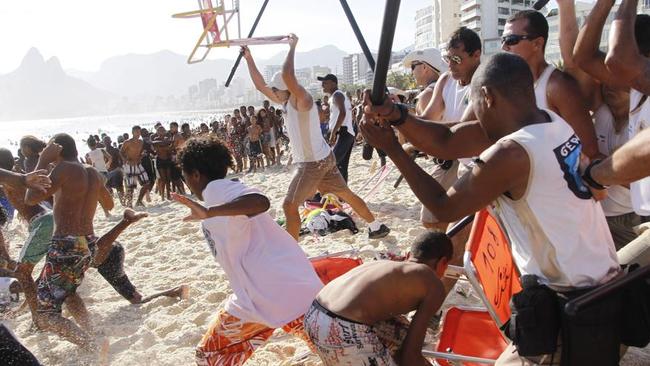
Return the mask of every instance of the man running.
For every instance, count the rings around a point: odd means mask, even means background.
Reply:
[[[44,192],[28,189],[25,198],[25,204],[34,206],[51,196],[55,196],[53,209],[55,229],[46,259],[46,263],[37,282],[37,325],[42,329],[52,331],[65,339],[86,349],[97,349],[99,345],[95,339],[89,315],[81,299],[76,291],[95,256],[105,256],[111,246],[99,247],[88,239],[94,234],[93,219],[98,202],[102,201],[102,206],[108,209],[112,208],[112,199],[102,183],[102,177],[95,169],[79,163],[74,139],[66,134],[57,134],[40,156],[37,169],[47,168],[52,163],[57,164],[49,175],[52,185]],[[61,313],[64,301],[78,324],[64,318]],[[100,357],[104,358],[108,351],[107,341],[101,341]]]
[[[233,162],[229,149],[219,140],[209,137],[191,138],[179,155],[185,180],[191,191],[211,209],[206,209],[191,199],[178,195],[173,195],[175,200],[191,208],[191,213],[185,220],[203,220],[202,227],[209,249],[226,274],[233,292],[219,311],[197,348],[196,359],[198,365],[243,365],[253,352],[270,338],[277,327],[305,339],[302,316],[321,288],[322,284],[309,261],[294,239],[277,224],[266,211],[270,206],[268,198],[258,191],[239,182],[225,179],[227,173]]]
[[[572,128],[552,111],[537,109],[531,70],[527,63],[517,55],[499,53],[486,59],[477,70],[471,82],[471,108],[480,121],[460,124],[451,128],[425,121],[409,115],[404,106],[386,100],[383,106],[373,107],[366,93],[366,121],[361,126],[363,132],[373,145],[384,149],[403,174],[418,199],[441,221],[452,221],[471,214],[494,202],[497,213],[507,232],[515,261],[522,276],[527,274],[538,283],[561,295],[552,297],[558,301],[558,306],[591,288],[607,282],[618,275],[619,267],[613,242],[600,204],[596,202],[580,178],[578,168],[581,144]],[[582,316],[578,321],[561,313],[560,333],[548,337],[553,344],[560,336],[564,354],[553,359],[565,365],[618,365],[620,340],[616,329],[611,328],[620,320],[619,298],[613,296],[591,307],[597,317]],[[402,132],[421,135],[436,149],[435,154],[446,158],[480,155],[474,167],[447,191],[412,161],[395,139],[392,128],[375,125],[380,120],[379,115]],[[497,365],[521,365],[530,362],[518,355],[511,344],[498,359]],[[526,358],[537,363],[551,359],[550,355],[537,354]]]
[[[441,306],[445,298],[444,289],[440,280],[453,254],[453,248],[450,240],[443,232],[429,232],[417,238],[411,248],[410,254],[405,262],[383,261],[369,262],[353,269],[329,283],[321,290],[304,317],[305,329],[325,366],[346,365],[422,365],[429,364],[422,356],[421,352],[429,321]],[[412,311],[416,311],[410,324],[404,315]]]
[[[257,90],[276,103],[283,104],[286,110],[286,118],[285,122],[290,141],[293,158],[298,166],[283,204],[287,231],[298,241],[301,221],[298,207],[308,198],[312,197],[317,190],[323,193],[333,193],[348,203],[356,213],[369,224],[368,234],[371,239],[381,238],[389,234],[390,228],[378,221],[370,211],[364,201],[349,189],[337,167],[336,162],[330,148],[325,141],[320,131],[318,113],[312,97],[297,81],[294,68],[294,56],[298,38],[294,35],[290,35],[290,49],[281,72],[275,74],[268,86],[256,66],[248,47],[242,47],[243,56],[247,62],[249,73]]]
[[[140,183],[141,187],[136,203],[137,206],[144,206],[142,200],[144,196],[150,189],[150,179],[142,164],[142,156],[144,148],[144,142],[141,138],[141,128],[135,125],[132,129],[133,137],[125,141],[121,147],[120,152],[125,159],[125,163],[123,167],[123,171],[125,175],[125,184],[127,189],[126,200],[127,207],[132,207],[133,194],[138,182]]]
[[[330,96],[330,100],[329,133],[330,133],[329,142],[330,146],[333,146],[333,152],[336,159],[337,166],[346,183],[348,180],[348,166],[356,135],[352,120],[352,107],[351,102],[345,93],[338,89],[338,80],[336,76],[332,74],[328,74],[323,77],[316,78],[322,83],[323,92]]]

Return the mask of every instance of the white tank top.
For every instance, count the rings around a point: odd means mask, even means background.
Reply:
[[[442,94],[445,107],[443,117],[443,121],[448,122],[455,122],[460,121],[469,104],[470,85],[461,86],[458,81],[452,78],[450,73],[446,81]]]
[[[320,121],[316,105],[314,102],[309,111],[301,112],[297,111],[288,101],[285,105],[285,111],[286,115],[285,122],[286,129],[294,161],[299,163],[304,162],[313,162],[322,160],[328,157],[331,151],[329,146],[323,137],[320,127]]]
[[[555,71],[555,67],[549,64],[539,77],[535,82],[534,87],[535,95],[538,108],[543,109],[550,109],[548,104],[547,97],[547,86],[550,78],[552,74]]]
[[[334,95],[339,94],[343,95],[346,114],[344,119],[340,127],[346,126],[347,130],[351,135],[355,136],[352,119],[352,106],[350,100],[344,92],[337,90],[332,95],[330,99],[330,113],[329,128],[331,132],[334,129],[340,113],[339,109],[334,100]]]
[[[617,149],[628,141],[628,133],[627,128],[622,129],[618,134],[614,127],[614,117],[610,109],[606,104],[602,104],[596,111],[593,116],[599,152],[606,156],[610,156]],[[607,198],[600,202],[606,216],[617,216],[633,212],[630,193],[628,188],[619,185],[615,185],[608,188]]]
[[[445,108],[442,120],[446,122],[457,122],[461,120],[465,111],[469,106],[470,84],[463,86],[449,74],[442,92]],[[457,173],[459,177],[470,171],[473,166],[473,158],[459,158],[458,160],[461,164]]]
[[[103,151],[102,149],[98,148],[94,149],[96,150],[91,150],[88,154],[90,158],[92,164],[94,168],[98,170],[100,172],[108,172],[104,158]]]
[[[552,122],[527,126],[500,139],[514,141],[525,149],[530,160],[530,173],[526,192],[522,198],[515,201],[504,195],[498,198],[496,211],[502,222],[510,239],[513,257],[522,275],[529,274],[537,275],[543,283],[560,290],[593,286],[606,282],[618,273],[619,267],[613,241],[601,206],[590,197],[589,192],[582,182],[578,169],[581,144],[571,127],[555,113],[547,111],[552,118]],[[481,155],[485,156],[491,149],[497,149],[498,143]]]
[[[629,138],[631,139],[643,130],[650,127],[650,97],[646,99],[642,105],[638,107],[643,98],[643,94],[637,90],[631,89],[630,96],[630,113],[628,129],[629,129]],[[643,216],[650,216],[650,176],[630,184],[631,197],[633,206],[636,213]]]

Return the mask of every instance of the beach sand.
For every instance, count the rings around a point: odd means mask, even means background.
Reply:
[[[143,296],[186,283],[191,287],[189,300],[158,298],[145,305],[131,305],[113,290],[94,269],[89,269],[78,292],[84,300],[97,330],[110,339],[110,361],[112,365],[194,365],[194,349],[223,301],[231,293],[224,273],[215,262],[206,246],[199,223],[186,223],[181,220],[189,211],[179,204],[161,201],[153,195],[154,200],[145,210],[150,216],[128,229],[119,239],[126,250],[125,270]],[[424,231],[419,222],[419,203],[404,181],[396,191],[392,185],[400,174],[394,169],[383,185],[367,201],[371,210],[392,229],[391,235],[379,240],[369,240],[366,233],[367,225],[357,216],[353,216],[361,231],[355,236],[344,230],[321,238],[308,235],[301,240],[301,246],[309,256],[353,248],[364,248],[404,252],[416,236]],[[34,331],[31,326],[31,315],[25,313],[7,322],[27,348],[31,350],[44,365],[94,365],[93,356],[51,334]],[[271,341],[259,349],[249,361],[247,365],[322,365],[313,354],[299,362],[292,360],[298,355],[310,352],[305,343],[278,330]],[[244,182],[258,188],[271,199],[270,214],[274,217],[282,216],[282,201],[291,178],[291,172],[283,168],[272,168],[264,172],[237,176]],[[360,149],[355,147],[350,166],[350,187],[363,196],[366,190],[359,190],[364,183],[378,168],[378,159],[373,163],[362,160]],[[105,233],[120,219],[122,210],[118,203],[110,219],[98,210],[95,227],[98,235]],[[629,351],[622,365],[650,365],[650,348]],[[16,256],[25,239],[24,224],[12,230],[15,234],[10,241],[11,253]],[[454,293],[446,303],[463,303],[465,298]],[[420,164],[429,171],[432,164],[430,160],[420,160]],[[40,263],[34,273],[40,273]]]

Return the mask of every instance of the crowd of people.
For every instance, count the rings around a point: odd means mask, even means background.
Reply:
[[[198,365],[243,365],[278,327],[305,340],[326,365],[430,365],[421,352],[427,331],[455,282],[442,279],[449,264],[460,264],[467,233],[450,238],[441,231],[463,218],[489,206],[505,232],[524,288],[512,303],[511,341],[496,361],[496,365],[618,365],[626,346],[646,346],[650,340],[650,287],[647,283],[606,297],[577,317],[558,310],[568,301],[626,275],[630,268],[650,265],[650,230],[639,234],[650,220],[650,35],[650,16],[636,14],[637,0],[622,0],[612,24],[608,51],[599,50],[604,25],[615,1],[599,0],[580,29],[577,24],[573,0],[558,0],[563,68],[549,64],[544,57],[550,28],[544,15],[531,9],[515,13],[507,20],[501,41],[503,52],[484,58],[480,36],[464,26],[451,34],[444,49],[415,50],[405,58],[421,91],[412,105],[401,95],[387,95],[382,105],[372,105],[369,90],[352,95],[340,90],[335,74],[319,77],[327,97],[316,101],[297,80],[293,66],[298,37],[289,35],[289,51],[281,71],[265,81],[248,47],[241,50],[254,86],[268,99],[259,110],[243,106],[221,120],[192,131],[188,124],[155,125],[152,133],[137,126],[113,143],[108,135],[88,137],[89,154],[80,162],[74,139],[63,132],[46,143],[28,135],[21,142],[21,154],[16,160],[8,149],[0,149],[0,182],[10,203],[29,224],[30,235],[18,259],[12,259],[0,232],[0,267],[20,281],[35,324],[81,346],[106,351],[106,341],[95,339],[90,317],[76,291],[88,267],[95,267],[124,298],[138,304],[157,296],[186,297],[186,285],[143,298],[123,270],[124,248],[115,241],[122,231],[146,215],[126,209],[115,228],[98,238],[92,228],[96,207],[113,210],[113,188],[125,208],[132,206],[135,189],[140,184],[136,207],[152,190],[191,209],[187,220],[200,220],[208,248],[227,276],[233,293],[224,303],[196,349]],[[391,231],[347,185],[351,152],[356,142],[364,141],[363,156],[369,160],[376,149],[383,166],[389,156],[422,204],[421,222],[429,231],[413,242],[406,258],[364,263],[333,279],[316,272],[300,246],[301,206],[317,193],[335,195],[368,224],[368,239],[384,238]],[[283,156],[294,171],[282,204],[285,218],[284,229],[267,213],[272,203],[263,192],[227,175],[280,165]],[[427,173],[418,164],[417,156],[432,156],[436,168]],[[46,265],[35,282],[31,276],[35,264],[44,257]],[[64,302],[77,323],[61,316]]]

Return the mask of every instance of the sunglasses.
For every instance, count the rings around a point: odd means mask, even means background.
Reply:
[[[412,62],[411,65],[411,70],[414,71],[416,67],[422,64],[421,62]]]
[[[521,35],[511,34],[512,35],[507,35],[502,37],[501,40],[502,44],[509,46],[513,46],[518,44],[520,41],[525,40],[531,40],[537,38],[536,36],[525,35]]]
[[[459,65],[462,63],[462,59],[460,56],[456,55],[443,55],[442,57],[444,61],[448,64],[451,64],[452,62],[458,65]]]

